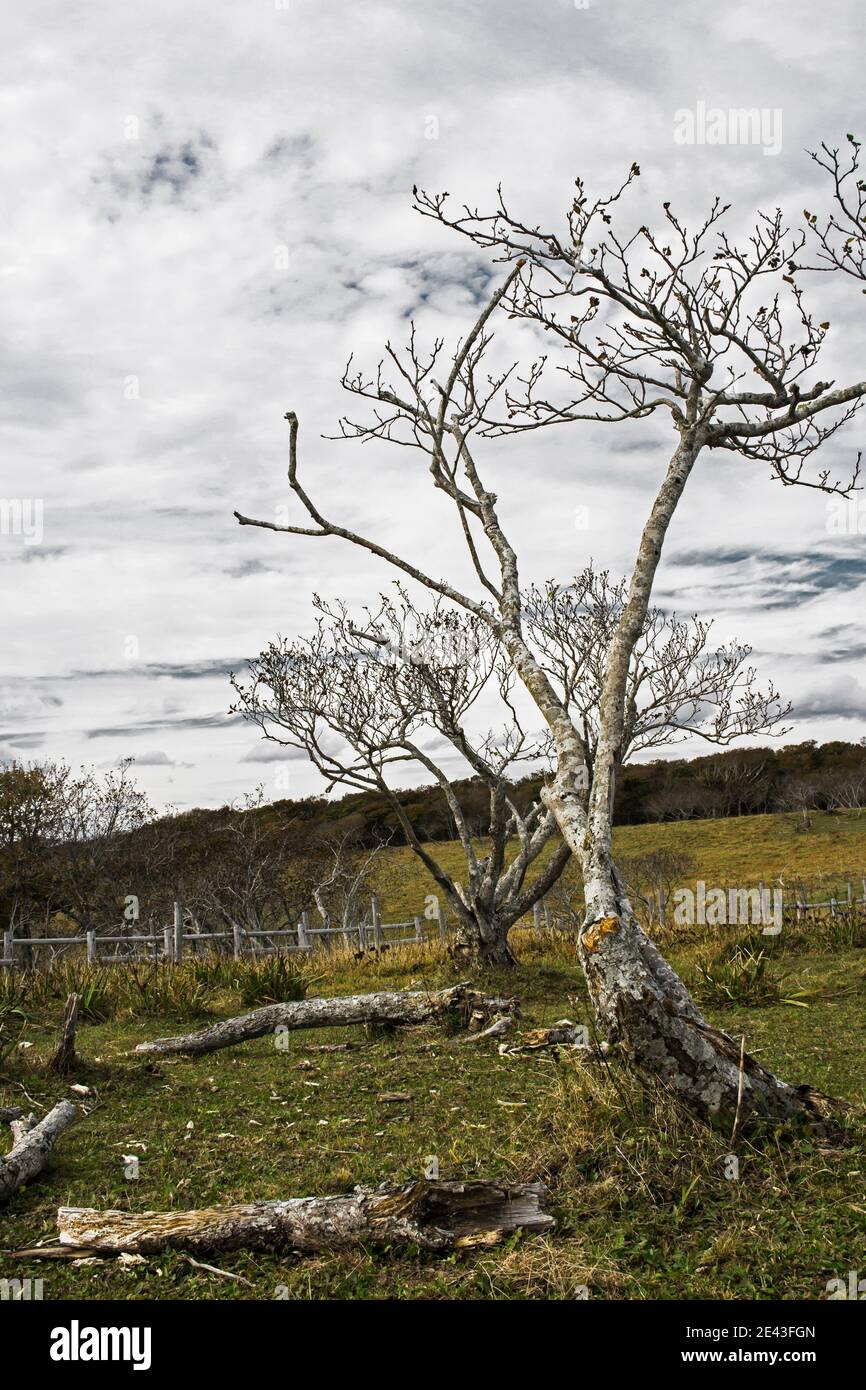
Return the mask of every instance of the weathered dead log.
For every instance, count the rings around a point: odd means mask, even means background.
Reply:
[[[273,1033],[303,1029],[371,1024],[415,1025],[449,1016],[464,1021],[475,1011],[481,1010],[488,1017],[516,1009],[516,1000],[507,1000],[483,995],[463,982],[449,988],[432,991],[382,992],[333,998],[318,998],[268,1005],[241,1016],[223,1021],[191,1034],[142,1042],[135,1048],[135,1052],[203,1054]]]
[[[48,1071],[60,1075],[67,1075],[78,1062],[75,1049],[79,1002],[78,993],[70,993],[67,999],[57,1047],[48,1064]]]
[[[350,1194],[259,1202],[188,1211],[142,1212],[65,1208],[58,1209],[59,1244],[95,1252],[151,1254],[170,1249],[196,1253],[283,1249],[311,1252],[339,1249],[358,1244],[417,1246],[436,1251],[493,1244],[517,1228],[546,1233],[556,1224],[545,1209],[546,1189],[542,1183],[513,1185],[481,1181],[421,1181],[394,1187],[357,1188]]]
[[[46,1164],[56,1140],[76,1119],[78,1110],[70,1101],[62,1100],[38,1123],[15,1142],[12,1149],[0,1159],[0,1200],[7,1198],[23,1184],[27,1183],[40,1173]]]

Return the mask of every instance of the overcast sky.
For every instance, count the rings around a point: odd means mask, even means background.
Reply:
[[[657,217],[662,200],[693,217],[716,191],[734,204],[732,227],[745,227],[755,208],[784,207],[795,221],[827,200],[804,149],[863,130],[864,7],[856,0],[650,5],[637,0],[440,0],[326,0],[144,0],[139,4],[36,2],[7,10],[2,60],[3,146],[2,278],[3,362],[1,499],[21,503],[20,520],[0,533],[0,758],[60,757],[105,768],[130,755],[156,804],[220,805],[262,782],[268,795],[306,794],[319,786],[310,767],[270,762],[255,730],[229,718],[229,674],[275,635],[310,629],[312,592],[367,601],[389,580],[380,565],[336,541],[306,541],[236,526],[233,509],[272,519],[285,503],[286,409],[299,412],[304,472],[337,519],[420,556],[440,574],[462,566],[459,534],[419,462],[405,451],[326,442],[344,405],[337,379],[351,350],[369,365],[414,315],[422,332],[456,339],[473,319],[481,260],[468,245],[410,211],[414,182],[484,206],[499,182],[529,221],[561,216],[578,173],[604,192],[637,160],[643,172],[629,207],[635,224]],[[764,469],[723,454],[704,457],[672,528],[657,591],[662,603],[714,617],[717,636],[752,642],[758,667],[796,703],[795,738],[859,738],[866,733],[865,534],[829,535],[823,495],[770,482]],[[568,578],[591,558],[620,573],[629,561],[669,441],[654,420],[646,427],[550,432],[489,446],[487,460],[528,579]],[[810,286],[818,317],[830,318],[836,379],[862,377],[866,350],[862,301],[816,279]],[[749,145],[677,144],[675,112],[707,107],[765,109],[769,139]],[[860,420],[829,442],[826,462],[843,472],[864,442]]]

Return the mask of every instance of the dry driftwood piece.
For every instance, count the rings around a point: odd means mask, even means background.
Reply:
[[[488,1027],[478,1032],[470,1033],[458,1040],[461,1045],[475,1043],[495,1037],[501,1036],[511,1031],[514,1026],[514,1018],[509,1014],[503,1014],[494,1019]]]
[[[450,988],[432,991],[381,992],[333,998],[318,998],[268,1005],[241,1016],[223,1021],[191,1034],[142,1042],[135,1048],[135,1052],[203,1054],[278,1031],[366,1024],[390,1024],[413,1025],[450,1015],[467,1018],[474,1011],[480,1010],[488,1016],[509,1012],[516,1007],[516,1001],[485,996],[463,982]]]
[[[521,1034],[518,1045],[521,1050],[534,1050],[557,1046],[586,1047],[586,1029],[575,1025],[570,1019],[562,1019],[549,1026]]]
[[[66,1002],[58,1045],[48,1064],[48,1071],[65,1076],[78,1063],[75,1048],[79,1001],[78,993],[70,993]]]
[[[28,1182],[42,1171],[46,1164],[56,1139],[70,1126],[77,1116],[77,1109],[70,1101],[62,1100],[38,1123],[17,1139],[9,1153],[0,1158],[0,1200],[10,1196],[21,1185]],[[19,1126],[22,1121],[15,1121]]]
[[[510,1186],[490,1181],[420,1181],[368,1190],[360,1187],[345,1195],[300,1198],[216,1207],[201,1210],[139,1213],[73,1208],[58,1209],[59,1244],[93,1252],[152,1254],[169,1249],[198,1253],[285,1248],[308,1253],[342,1248],[360,1243],[380,1245],[417,1245],[434,1252],[497,1243],[506,1233],[522,1228],[532,1232],[547,1232],[556,1224],[545,1208],[546,1190],[542,1182]]]

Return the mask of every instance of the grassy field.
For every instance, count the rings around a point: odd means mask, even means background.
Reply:
[[[768,885],[780,878],[792,888],[796,881],[826,879],[828,888],[852,880],[860,897],[866,868],[866,816],[854,813],[830,814],[816,812],[811,815],[811,828],[803,832],[798,816],[782,814],[616,827],[614,834],[614,851],[619,858],[642,856],[659,849],[674,850],[692,857],[695,875],[709,884],[753,886],[763,879]],[[394,920],[409,918],[423,909],[424,897],[437,887],[417,857],[406,847],[388,848],[377,863],[375,878],[385,917]],[[447,871],[459,879],[466,874],[461,849],[457,843],[439,842],[427,846],[433,856]]]
[[[586,1066],[575,1052],[500,1055],[494,1042],[468,1047],[434,1027],[368,1036],[360,1029],[291,1034],[286,1052],[264,1039],[197,1059],[151,1059],[130,1053],[140,1039],[187,1030],[192,1021],[233,1014],[276,990],[247,965],[149,967],[131,984],[103,973],[95,977],[79,1039],[80,1065],[69,1081],[88,1086],[84,1118],[59,1141],[48,1172],[10,1200],[0,1217],[0,1278],[43,1278],[45,1299],[319,1299],[323,1298],[568,1299],[583,1295],[603,1299],[824,1298],[828,1279],[863,1267],[866,1238],[866,948],[814,925],[758,948],[746,929],[744,951],[730,967],[737,943],[667,936],[665,949],[699,995],[709,1016],[791,1082],[806,1081],[850,1103],[832,1142],[776,1130],[746,1139],[698,1127],[662,1093],[642,1089],[615,1056],[607,1066]],[[158,1255],[130,1267],[111,1259],[78,1265],[11,1258],[10,1251],[53,1240],[58,1205],[147,1210],[333,1192],[420,1176],[429,1154],[438,1155],[442,1175],[545,1179],[558,1228],[550,1238],[512,1238],[498,1248],[440,1258],[417,1252],[361,1249],[325,1256],[238,1253],[213,1259],[234,1280],[198,1269],[181,1254]],[[865,860],[866,823],[826,816],[809,834],[788,833],[786,821],[764,817],[746,822],[709,822],[701,839],[692,825],[624,831],[631,854],[672,837],[695,837],[706,879],[770,878],[793,863],[804,876],[853,872]],[[69,1090],[45,1071],[67,987],[88,988],[88,975],[62,976],[45,986],[7,976],[0,999],[25,1014],[6,1017],[30,1046],[11,1048],[0,1067],[0,1105],[18,1104],[41,1113]],[[518,970],[486,982],[521,995],[524,1028],[589,1016],[583,984],[568,937],[517,932]],[[453,983],[452,965],[437,944],[399,948],[380,958],[333,954],[305,984],[311,994]],[[410,908],[400,893],[424,894],[395,851],[388,869],[388,915]],[[127,1179],[121,1154],[140,1156],[140,1179]],[[731,1151],[739,1159],[739,1178],[726,1177]],[[395,1103],[379,1099],[386,1092],[408,1093],[412,1099]],[[349,1043],[344,1051],[321,1051],[333,1042]]]

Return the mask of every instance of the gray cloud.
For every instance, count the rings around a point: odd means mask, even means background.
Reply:
[[[226,728],[243,722],[239,716],[213,714],[198,716],[182,716],[160,719],[143,720],[137,724],[111,725],[85,730],[83,735],[88,739],[123,736],[135,736],[154,730],[192,730]]]
[[[310,0],[285,7],[185,4],[182,25],[168,0],[131,8],[96,0],[86,9],[58,6],[47,37],[42,15],[22,5],[9,14],[4,57],[13,70],[5,151],[13,187],[0,228],[4,268],[3,441],[3,496],[44,499],[43,543],[0,537],[4,597],[0,627],[5,672],[0,715],[10,739],[42,738],[45,756],[111,759],[158,748],[166,761],[139,764],[153,800],[222,805],[249,787],[249,733],[228,714],[228,674],[278,633],[310,632],[312,592],[366,603],[391,577],[375,559],[346,547],[237,528],[233,508],[271,519],[282,506],[301,520],[286,483],[286,409],[300,412],[302,469],[335,517],[415,556],[434,556],[437,574],[465,573],[459,526],[410,452],[328,443],[346,403],[336,382],[351,351],[369,368],[415,316],[422,339],[461,337],[498,268],[408,209],[411,185],[450,190],[456,202],[491,204],[498,182],[527,219],[559,225],[578,172],[601,194],[638,158],[643,173],[627,211],[635,225],[655,219],[665,198],[693,225],[715,193],[734,200],[733,224],[742,230],[754,207],[786,206],[793,218],[827,200],[803,148],[844,136],[859,87],[866,12],[852,0],[826,0],[820,25],[808,0],[734,0],[724,7],[623,5],[622,0],[497,4],[384,0],[333,9]],[[672,527],[657,594],[663,607],[715,617],[717,638],[749,640],[814,737],[835,736],[857,691],[835,698],[818,683],[821,661],[856,683],[865,579],[862,535],[830,542],[822,497],[777,486],[757,468],[728,456],[702,460]],[[590,559],[620,574],[628,564],[671,440],[655,421],[537,433],[484,452],[527,580],[571,576]],[[675,146],[674,111],[697,102],[782,109],[783,151],[770,159],[758,148]],[[841,378],[863,354],[862,315],[821,281],[809,288],[817,310],[833,322],[833,369]],[[503,355],[533,356],[540,344],[513,324],[500,327]],[[833,440],[833,467],[856,455],[857,427]],[[299,789],[319,789],[317,776],[293,758]]]
[[[248,752],[244,754],[240,761],[246,763],[279,763],[289,761],[306,761],[306,755],[300,749],[268,741],[262,740],[262,742],[253,746]]]

